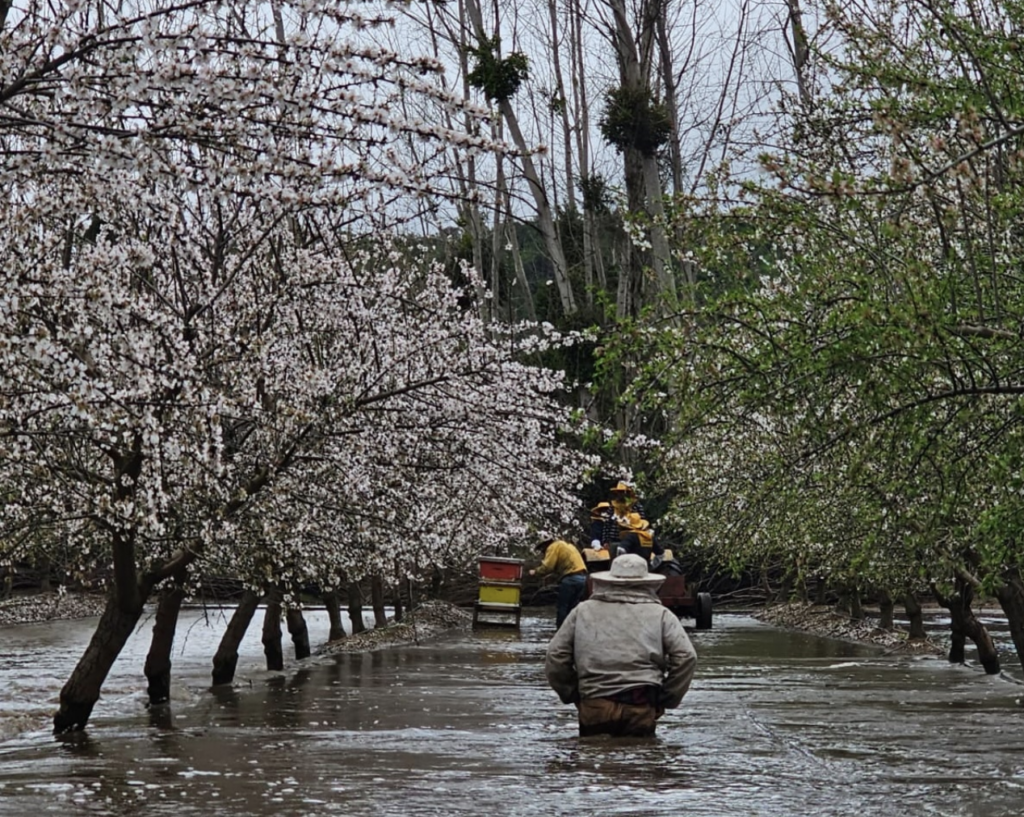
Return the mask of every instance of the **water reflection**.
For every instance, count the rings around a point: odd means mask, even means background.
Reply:
[[[89,731],[54,739],[41,727],[0,744],[0,815],[224,815],[228,817],[481,815],[592,814],[775,817],[841,815],[1017,816],[1024,791],[1024,741],[1018,728],[1020,688],[937,659],[891,657],[865,647],[776,631],[744,616],[718,615],[715,630],[692,635],[701,660],[696,682],[682,709],[666,713],[653,740],[577,739],[574,709],[559,704],[544,682],[542,660],[553,626],[548,615],[527,615],[521,631],[482,630],[433,644],[315,659],[281,673],[265,673],[258,636],[240,658],[239,684],[208,689],[212,635],[201,636],[206,623],[195,621],[192,636],[203,648],[175,657],[176,693],[168,705],[145,709],[139,670],[145,650],[135,648],[137,664],[120,667]],[[18,661],[48,660],[45,671],[57,678],[65,671],[50,653],[38,652],[26,635]],[[48,710],[47,701],[27,700],[25,685],[16,688],[22,708]],[[40,642],[73,644],[66,632]]]

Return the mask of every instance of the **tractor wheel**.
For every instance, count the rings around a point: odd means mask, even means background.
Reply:
[[[697,593],[695,621],[695,628],[699,630],[710,630],[712,627],[712,598],[710,593]]]

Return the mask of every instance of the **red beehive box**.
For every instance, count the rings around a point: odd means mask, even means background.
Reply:
[[[523,560],[494,557],[480,557],[479,562],[480,578],[488,581],[509,582],[516,582],[522,580]]]

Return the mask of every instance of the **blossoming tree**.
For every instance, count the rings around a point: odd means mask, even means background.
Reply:
[[[88,721],[106,675],[157,584],[211,567],[234,571],[253,584],[313,580],[329,585],[339,571],[420,570],[445,542],[454,560],[480,546],[503,547],[522,535],[537,506],[569,515],[582,463],[558,442],[556,432],[568,419],[555,400],[559,375],[517,362],[517,342],[497,342],[437,267],[405,236],[395,237],[395,213],[429,209],[449,151],[500,149],[486,140],[401,115],[403,98],[422,94],[470,119],[480,113],[438,91],[427,76],[437,63],[361,45],[346,33],[385,21],[345,7],[305,3],[198,2],[184,4],[75,2],[8,7],[0,31],[0,124],[5,202],[0,211],[0,492],[5,502],[0,537],[8,559],[59,542],[74,569],[111,568],[111,595],[94,637],[62,691],[55,730],[81,728]],[[423,507],[431,508],[429,536],[423,538]]]

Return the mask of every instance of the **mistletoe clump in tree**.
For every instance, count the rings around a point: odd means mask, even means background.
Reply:
[[[207,567],[236,570],[254,586],[329,579],[370,553],[369,569],[420,569],[429,555],[416,547],[415,494],[437,503],[443,492],[422,491],[424,483],[449,483],[458,494],[457,511],[493,521],[488,543],[510,543],[523,523],[498,512],[512,479],[527,471],[549,507],[570,509],[580,463],[555,438],[566,416],[554,398],[560,377],[516,362],[514,346],[496,346],[438,269],[408,261],[386,230],[399,197],[428,204],[451,149],[493,150],[489,140],[401,117],[401,100],[417,95],[471,118],[480,112],[438,91],[428,76],[438,63],[349,42],[344,32],[379,22],[342,7],[199,2],[185,6],[34,4],[8,12],[0,38],[4,203],[0,241],[0,495],[6,499],[0,537],[9,559],[45,542],[61,542],[74,572],[110,566],[110,600],[87,649],[62,691],[55,730],[79,729],[88,721],[105,677],[156,586],[169,580],[187,583]],[[481,526],[453,538],[455,549],[478,547]],[[338,500],[344,485],[355,485],[361,508]],[[416,154],[405,152],[404,136],[416,136]],[[437,540],[456,527],[434,529]]]

